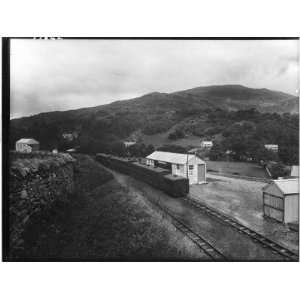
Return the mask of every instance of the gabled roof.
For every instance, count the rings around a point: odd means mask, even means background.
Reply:
[[[300,177],[299,176],[299,166],[292,166],[291,171],[291,175],[290,176]]]
[[[298,178],[294,178],[296,179],[288,179],[272,180],[274,181],[270,184],[275,184],[281,192],[285,195],[294,194],[298,194],[299,192],[299,182]],[[268,186],[271,186],[269,185],[265,186],[263,189],[263,190],[267,189]]]
[[[39,142],[32,138],[23,138],[19,140],[15,143],[33,144],[39,144]]]
[[[146,158],[149,159],[166,162],[170,163],[181,164],[186,164],[188,160],[189,161],[193,159],[196,159],[197,163],[199,164],[203,163],[204,164],[206,163],[198,157],[192,154],[184,154],[168,152],[159,151],[155,151]]]

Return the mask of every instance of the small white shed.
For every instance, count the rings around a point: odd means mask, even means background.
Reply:
[[[152,166],[159,164],[169,164],[172,175],[180,176],[185,177],[189,179],[189,184],[197,184],[206,182],[206,163],[194,154],[184,154],[168,152],[159,151],[155,151],[150,155],[146,157],[146,164]]]
[[[16,142],[16,151],[20,152],[29,153],[34,151],[38,151],[40,146],[39,142],[32,138],[23,138],[17,141]]]
[[[274,180],[269,184],[263,188],[263,215],[275,219],[283,223],[299,222],[299,183],[298,178],[294,179],[286,179]]]

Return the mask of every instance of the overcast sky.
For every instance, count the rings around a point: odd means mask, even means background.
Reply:
[[[231,41],[213,40],[209,41],[197,40],[77,40],[12,40],[11,45],[11,117],[18,117],[56,110],[66,110],[105,104],[118,100],[128,99],[152,92],[171,92],[201,86],[221,84],[239,84],[255,88],[268,88],[293,94],[297,94],[299,52],[297,40],[265,41]]]

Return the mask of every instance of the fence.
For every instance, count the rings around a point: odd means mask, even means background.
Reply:
[[[242,179],[250,181],[255,181],[268,183],[272,182],[272,179],[257,177],[244,176],[240,175],[236,175],[225,173],[210,171],[208,171],[208,173],[214,175],[219,176],[230,177],[228,178]]]

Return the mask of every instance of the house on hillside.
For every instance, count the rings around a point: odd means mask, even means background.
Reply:
[[[76,149],[74,148],[69,148],[71,149],[67,149],[66,152],[69,153],[75,153],[76,151]]]
[[[127,149],[129,147],[136,144],[136,142],[134,141],[124,141],[124,144]]]
[[[274,180],[269,184],[263,188],[263,215],[274,219],[280,222],[284,223],[288,223],[299,222],[299,185],[298,178],[293,179],[286,179]]]
[[[201,141],[200,145],[202,149],[206,149],[209,150],[213,147],[213,142],[211,141]]]
[[[34,151],[38,151],[40,147],[40,146],[39,142],[32,138],[23,138],[17,141],[16,142],[16,151],[26,153],[30,153]]]
[[[72,133],[63,133],[62,136],[65,140],[69,141],[73,141],[74,137]]]
[[[150,166],[160,166],[164,165],[169,168],[172,174],[173,175],[185,177],[189,179],[189,184],[198,184],[206,182],[206,163],[194,154],[184,154],[160,151],[156,151],[146,157],[146,164]]]
[[[299,177],[299,166],[294,165],[293,167],[292,165],[291,172],[290,176],[293,177]]]
[[[278,145],[276,144],[266,144],[264,145],[265,149],[275,152],[278,152]]]

